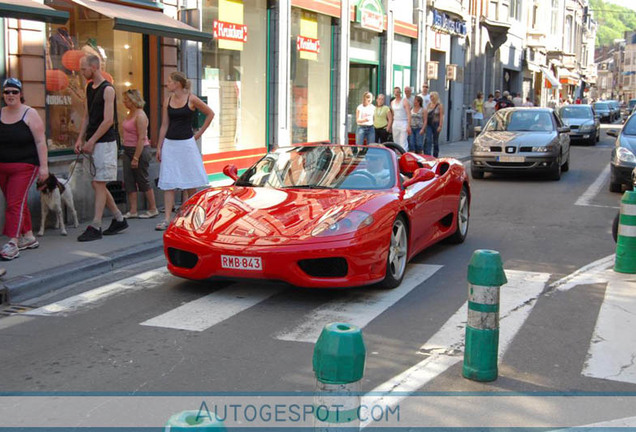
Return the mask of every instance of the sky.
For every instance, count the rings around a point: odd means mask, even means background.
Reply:
[[[604,0],[608,3],[611,3],[626,7],[636,11],[636,0]]]

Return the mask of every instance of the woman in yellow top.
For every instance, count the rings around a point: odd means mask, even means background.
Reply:
[[[478,91],[477,95],[472,104],[472,108],[475,112],[473,114],[473,126],[482,126],[484,118],[484,109],[483,111],[484,104],[483,93]]]
[[[385,94],[378,94],[376,101],[376,107],[373,119],[373,125],[375,129],[376,143],[383,143],[389,141],[389,134],[391,130],[392,122],[392,113],[389,107],[385,103]]]

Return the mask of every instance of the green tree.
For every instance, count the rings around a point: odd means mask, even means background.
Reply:
[[[620,39],[624,38],[625,31],[632,31],[636,30],[636,11],[617,5],[600,0],[590,0],[590,6],[595,20],[598,24],[596,40],[596,46],[610,45],[614,39]]]

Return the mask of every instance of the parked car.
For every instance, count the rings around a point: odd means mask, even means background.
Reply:
[[[415,155],[392,143],[391,150],[380,145],[359,146],[341,145],[302,145],[272,150],[239,177],[235,166],[227,165],[223,172],[235,181],[231,186],[204,189],[187,201],[164,235],[164,249],[170,273],[180,277],[198,280],[213,278],[246,278],[280,280],[297,286],[318,288],[349,287],[379,283],[388,288],[398,287],[404,276],[407,262],[425,248],[443,239],[458,243],[463,242],[467,234],[469,217],[470,191],[468,176],[461,162],[455,159]]]
[[[570,139],[571,143],[581,141],[589,145],[593,145],[600,140],[600,122],[590,105],[567,105],[559,108],[558,112],[564,124],[570,127]]]
[[[611,129],[607,131],[608,135],[616,137],[615,146],[612,151],[610,165],[610,181],[609,190],[612,192],[622,192],[623,185],[630,187],[633,185],[631,176],[632,172],[636,166],[636,116],[630,116],[620,131],[616,129]]]
[[[483,131],[474,141],[471,150],[471,173],[474,178],[479,179],[483,178],[485,172],[515,172],[540,171],[548,173],[552,179],[559,180],[562,172],[568,171],[570,158],[570,140],[569,136],[570,128],[564,125],[561,120],[551,108],[510,108],[497,111],[491,118]]]
[[[630,116],[636,106],[636,99],[630,99],[628,103],[627,110],[627,114]]]
[[[594,102],[593,107],[594,112],[599,118],[599,122],[604,122],[611,123],[613,120],[613,116],[611,108],[607,101]]]

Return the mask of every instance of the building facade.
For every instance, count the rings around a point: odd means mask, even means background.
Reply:
[[[222,167],[230,161],[245,170],[271,147],[310,142],[349,142],[355,130],[355,110],[364,91],[391,96],[393,87],[411,86],[417,95],[425,82],[439,94],[445,110],[444,128],[439,138],[442,143],[465,138],[466,111],[478,91],[491,94],[496,89],[520,93],[543,105],[552,97],[575,91],[591,73],[585,67],[591,34],[584,36],[586,0],[325,0],[167,0],[163,3],[150,0],[0,0],[1,34],[0,77],[13,76],[23,80],[26,99],[44,118],[52,172],[67,172],[83,112],[85,83],[79,73],[79,59],[88,53],[100,56],[105,74],[117,90],[120,122],[125,113],[120,93],[133,87],[141,91],[147,102],[151,140],[156,146],[167,77],[172,71],[183,70],[193,83],[193,92],[206,99],[217,115],[199,142],[210,181],[222,180]],[[80,168],[73,179],[78,211],[86,218],[93,208],[89,174]],[[156,165],[150,171],[156,177]]]

